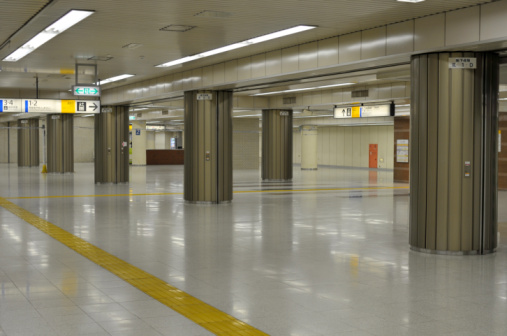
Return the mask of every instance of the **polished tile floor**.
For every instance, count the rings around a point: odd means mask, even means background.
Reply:
[[[75,174],[40,174],[40,168],[24,168],[3,164],[0,168],[0,196],[127,262],[270,335],[461,335],[507,335],[507,210],[504,205],[499,211],[500,244],[497,253],[485,256],[440,256],[410,252],[408,244],[408,185],[392,183],[392,172],[329,168],[302,172],[295,166],[293,183],[261,183],[258,171],[234,171],[234,202],[223,205],[193,205],[184,203],[182,192],[183,171],[181,166],[132,167],[130,184],[98,185],[93,184],[93,164],[77,164]],[[157,301],[0,207],[0,335],[211,335],[208,331]],[[499,192],[499,204],[506,204],[507,192]]]

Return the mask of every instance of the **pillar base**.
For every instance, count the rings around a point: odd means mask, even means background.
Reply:
[[[192,201],[187,200],[183,201],[187,204],[204,205],[214,205],[229,204],[233,202],[231,200],[219,201]]]
[[[456,256],[471,255],[482,255],[478,250],[466,251],[451,251],[431,250],[417,247],[413,246],[409,246],[411,250],[416,252],[429,254],[446,255]],[[495,250],[487,250],[489,251],[484,251],[482,254],[486,254],[494,253],[497,251]]]
[[[74,174],[75,172],[73,171],[71,172],[45,172],[48,174],[61,174],[59,175],[64,174]]]

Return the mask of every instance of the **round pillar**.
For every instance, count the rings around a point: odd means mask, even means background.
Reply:
[[[52,114],[47,116],[47,173],[63,173],[74,172],[74,155],[73,132],[73,115],[63,114]]]
[[[230,202],[233,196],[232,191],[232,121],[233,93],[228,91],[187,91],[184,96],[185,104],[184,118],[185,122],[184,142],[185,146],[184,159],[184,198],[187,202],[196,203],[219,203]]]
[[[39,156],[39,119],[22,119],[18,121],[18,167],[28,167],[39,166],[40,161]]]
[[[497,245],[497,165],[498,91],[499,63],[497,55],[490,53],[457,52],[453,53],[436,53],[413,56],[411,61],[412,83],[410,154],[410,243],[412,249],[425,252],[453,254],[485,254],[494,251]]]
[[[102,106],[100,114],[95,114],[95,183],[120,183],[129,181],[129,148],[128,144],[129,138],[129,119],[128,106]]]
[[[262,121],[262,180],[287,181],[292,180],[293,174],[293,147],[292,110],[263,110]]]

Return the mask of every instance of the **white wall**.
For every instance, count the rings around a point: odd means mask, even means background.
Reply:
[[[363,167],[368,168],[369,160],[369,144],[378,144],[378,168],[384,168],[393,169],[394,161],[394,126],[362,126],[340,127],[318,127],[318,165],[325,165],[355,167]],[[295,129],[293,135],[294,140],[293,149],[294,163],[301,163],[301,139],[299,130]]]

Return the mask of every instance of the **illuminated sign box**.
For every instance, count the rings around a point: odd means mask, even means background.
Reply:
[[[96,100],[63,100],[41,99],[8,99],[0,98],[0,112],[6,113],[78,113],[100,113],[100,101]]]
[[[387,104],[383,105],[377,105],[338,107],[334,107],[334,118],[338,119],[345,118],[356,118],[379,117],[385,117],[394,116],[394,104]]]

